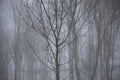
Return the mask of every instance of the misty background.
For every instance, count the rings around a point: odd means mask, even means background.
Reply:
[[[120,0],[0,0],[0,80],[120,80]]]

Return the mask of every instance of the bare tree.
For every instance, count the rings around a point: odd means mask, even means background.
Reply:
[[[3,14],[5,1],[4,0],[0,0],[0,79],[3,80],[8,80],[8,43],[9,45],[8,40],[8,35],[7,37],[6,29],[4,27],[6,26],[4,20],[5,16]]]
[[[67,6],[67,2],[62,0],[57,0],[49,1],[51,0],[46,1],[46,4],[45,1],[41,0],[40,1],[36,1],[35,3],[36,5],[32,4],[34,5],[29,5],[28,3],[24,4],[25,9],[27,12],[27,17],[25,14],[26,19],[21,15],[26,24],[37,32],[44,37],[48,45],[48,48],[50,52],[49,57],[53,56],[52,57],[53,59],[52,63],[53,62],[52,64],[54,64],[54,67],[52,67],[53,71],[54,69],[55,71],[56,80],[60,80],[60,65],[64,63],[61,63],[61,59],[60,56],[62,53],[63,55],[62,50],[68,43],[67,42],[69,35],[69,34],[71,30],[71,26],[68,30],[66,23],[66,15],[68,15],[68,13],[69,9],[73,6]],[[31,21],[27,22],[29,20]],[[52,66],[48,67],[51,69],[50,67]],[[45,66],[44,62],[43,63]],[[27,19],[27,21],[25,20]]]

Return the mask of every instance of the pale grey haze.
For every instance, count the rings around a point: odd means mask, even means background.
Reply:
[[[0,0],[0,80],[120,80],[120,0]]]

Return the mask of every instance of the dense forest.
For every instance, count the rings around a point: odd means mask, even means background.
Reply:
[[[0,80],[120,80],[120,0],[0,0]]]

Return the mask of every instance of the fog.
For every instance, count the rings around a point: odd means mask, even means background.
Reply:
[[[0,0],[0,80],[120,80],[120,22],[120,0]]]

